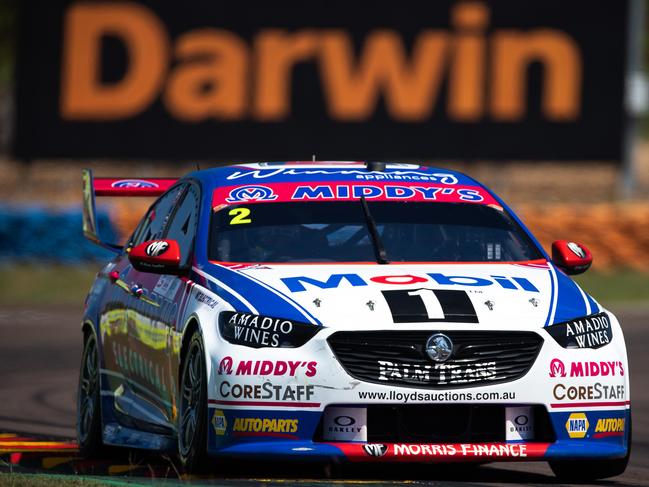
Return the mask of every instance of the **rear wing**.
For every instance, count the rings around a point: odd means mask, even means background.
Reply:
[[[121,178],[94,178],[91,169],[82,170],[83,192],[83,234],[89,240],[109,250],[119,252],[123,248],[118,245],[105,242],[100,238],[97,224],[95,200],[95,196],[124,197],[156,197],[161,195],[170,188],[178,180],[174,178],[149,178],[143,179]]]

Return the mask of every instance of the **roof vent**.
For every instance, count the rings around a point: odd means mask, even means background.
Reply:
[[[386,163],[385,162],[373,161],[369,161],[367,162],[366,163],[366,167],[368,171],[378,171],[380,172],[385,171],[386,167]]]

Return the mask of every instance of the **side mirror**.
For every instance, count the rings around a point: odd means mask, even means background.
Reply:
[[[554,263],[567,274],[574,275],[585,272],[592,265],[592,255],[588,248],[579,243],[560,240],[552,243],[552,259]]]
[[[180,266],[181,258],[179,244],[174,240],[152,240],[140,244],[132,248],[129,254],[129,260],[135,269],[142,272],[147,272],[159,274],[173,274],[177,275],[183,272]]]

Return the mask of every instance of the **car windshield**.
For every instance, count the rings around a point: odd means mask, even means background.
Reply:
[[[306,262],[360,262],[375,261],[375,248],[368,227],[368,222],[360,200],[351,202],[263,203],[225,206],[212,214],[210,234],[209,258],[216,261],[253,263]],[[368,202],[368,208],[375,223],[379,239],[388,262],[504,262],[533,260],[543,258],[542,254],[516,222],[502,209],[477,204],[457,203]]]

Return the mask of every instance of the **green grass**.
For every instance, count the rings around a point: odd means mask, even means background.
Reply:
[[[591,295],[603,305],[616,304],[645,304],[649,305],[649,274],[635,271],[625,270],[620,270],[615,272],[607,273],[587,272],[579,276],[575,276],[575,279],[584,290]]]
[[[81,308],[95,276],[101,265],[97,263],[93,266],[21,265],[0,266],[0,305],[13,305],[17,306],[58,304],[65,305],[75,305]]]
[[[14,305],[18,306],[41,305],[67,305],[82,306],[86,295],[100,266],[97,264],[92,266],[18,265],[0,267],[0,306]],[[617,304],[649,304],[649,274],[632,271],[619,271],[605,274],[591,271],[575,278],[585,291],[592,295],[604,305]]]

